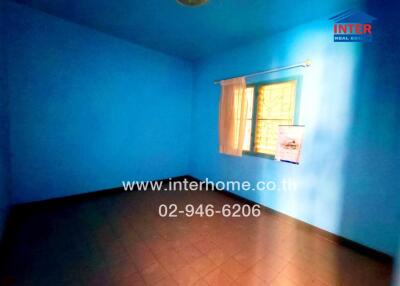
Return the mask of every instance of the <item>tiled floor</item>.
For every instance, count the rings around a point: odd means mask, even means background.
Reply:
[[[32,210],[19,217],[15,229],[8,231],[8,253],[3,259],[3,282],[12,285],[194,285],[334,285],[390,285],[391,267],[328,241],[281,217],[265,211],[257,218],[225,218],[219,215],[209,218],[192,217],[162,218],[158,216],[158,206],[163,203],[176,203],[181,207],[187,204],[214,204],[215,208],[221,208],[223,204],[243,203],[229,196],[216,192],[130,192],[107,195],[81,202],[71,202],[49,208]]]

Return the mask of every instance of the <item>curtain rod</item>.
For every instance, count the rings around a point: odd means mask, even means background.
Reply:
[[[245,77],[251,77],[263,74],[271,73],[276,72],[283,70],[291,69],[299,67],[309,67],[311,64],[311,60],[308,59],[303,62],[297,64],[281,67],[271,69],[253,73],[240,76],[239,76],[228,78],[217,80],[214,81],[214,84],[217,84],[224,80],[232,79],[236,78]]]

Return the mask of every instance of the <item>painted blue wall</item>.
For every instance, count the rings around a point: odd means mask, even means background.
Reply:
[[[362,54],[355,83],[356,91],[353,97],[353,110],[347,145],[349,155],[343,170],[345,181],[342,199],[341,232],[355,240],[367,243],[375,248],[383,250],[395,256],[399,245],[400,233],[400,181],[398,177],[400,173],[400,168],[398,163],[400,159],[400,134],[398,125],[400,121],[400,84],[398,80],[400,73],[399,65],[400,61],[400,36],[396,28],[400,1],[383,1],[367,0],[364,9],[378,19],[374,24],[374,43],[367,45],[362,45]]]
[[[10,123],[13,183],[12,199],[14,203],[27,202],[121,186],[121,180],[155,180],[188,173],[188,154],[190,131],[190,115],[192,84],[192,65],[185,61],[159,53],[19,5],[10,3],[7,7],[7,24],[8,80],[10,100]]]
[[[6,75],[5,62],[5,55],[4,32],[4,4],[1,0],[0,2],[0,241],[2,236],[5,223],[9,207],[9,195],[10,179],[9,172],[10,168],[9,163],[9,150],[8,115],[8,97],[6,91],[6,84],[5,79]]]
[[[192,123],[192,148],[190,169],[193,176],[214,181],[247,180],[254,184],[258,181],[274,181],[282,188],[276,191],[250,192],[239,191],[235,193],[251,200],[326,230],[343,236],[392,255],[396,255],[398,234],[400,227],[400,196],[398,175],[400,171],[397,161],[399,136],[398,128],[399,116],[397,109],[400,102],[398,95],[399,68],[390,63],[399,47],[391,41],[383,26],[376,30],[376,40],[371,44],[333,43],[332,24],[327,17],[271,36],[255,43],[210,57],[197,63],[194,72],[194,89]],[[313,63],[310,68],[293,70],[251,79],[250,81],[270,80],[296,75],[303,76],[301,96],[299,123],[306,126],[305,139],[300,166],[250,156],[234,157],[218,154],[218,110],[220,87],[213,84],[213,80],[296,63],[310,58]],[[286,179],[297,185],[294,190],[284,191],[281,186]],[[368,10],[373,16],[382,17]],[[379,25],[388,25],[383,20]]]

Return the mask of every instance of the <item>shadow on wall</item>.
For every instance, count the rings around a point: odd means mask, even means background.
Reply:
[[[395,272],[396,272],[395,275],[393,285],[396,286],[400,285],[400,239],[399,241],[399,249],[397,257]]]
[[[302,164],[295,170],[288,166],[274,166],[266,164],[264,170],[260,171],[260,177],[266,176],[278,179],[291,177],[297,184],[297,191],[288,193],[278,192],[276,203],[259,195],[251,198],[297,218],[393,256],[396,255],[400,226],[400,204],[399,181],[396,177],[400,172],[398,164],[400,150],[398,143],[400,139],[397,125],[400,121],[400,113],[398,107],[400,103],[398,78],[400,74],[398,64],[400,58],[398,50],[400,43],[394,20],[399,7],[393,7],[369,0],[362,9],[379,20],[373,25],[374,39],[372,43],[345,43],[323,44],[328,42],[324,35],[313,34],[322,38],[315,47],[309,47],[315,51],[312,56],[313,66],[304,73],[301,108],[301,123],[306,125],[306,139]],[[389,285],[390,271],[386,265],[367,260],[361,255],[350,253],[346,248],[333,249],[316,241],[307,248],[324,257],[325,268],[330,268],[330,276],[325,279],[348,285]],[[285,51],[289,59],[291,54],[302,53],[306,42],[310,40],[310,30],[306,29],[304,34],[300,33],[298,38],[293,38],[293,48]],[[315,265],[318,273],[326,273],[323,265]],[[299,245],[298,249],[303,249],[305,245]]]
[[[399,181],[397,177],[400,172],[398,163],[400,149],[398,143],[400,138],[398,128],[400,117],[399,107],[400,102],[398,80],[400,73],[398,64],[400,59],[398,48],[400,43],[395,23],[391,23],[396,19],[395,9],[370,1],[366,7],[367,12],[378,18],[374,26],[374,39],[372,43],[362,45],[362,55],[357,72],[356,85],[356,91],[353,98],[353,107],[350,131],[347,137],[348,146],[345,167],[343,171],[344,180],[343,207],[341,226],[344,234],[357,241],[366,236],[374,237],[381,236],[373,246],[380,250],[394,255],[400,224],[400,205]],[[363,229],[355,234],[348,226],[354,223],[358,225]],[[370,225],[374,225],[374,232],[370,231]]]
[[[296,191],[278,192],[274,195],[257,192],[242,195],[250,199],[355,241],[393,256],[396,252],[400,226],[400,191],[399,181],[396,177],[400,172],[398,164],[400,139],[397,125],[400,121],[398,77],[400,73],[398,48],[400,44],[394,21],[396,8],[369,1],[362,10],[379,19],[373,26],[374,39],[372,43],[332,43],[332,38],[327,39],[326,31],[304,29],[304,33],[297,33],[288,48],[280,51],[291,63],[293,55],[312,53],[313,66],[304,72],[304,84],[302,92],[300,123],[306,125],[306,139],[302,165],[290,166],[275,162],[259,163],[258,159],[243,158],[246,162],[238,162],[233,158],[221,158],[224,172],[218,171],[223,178],[234,177],[243,180],[273,178],[276,182],[289,177],[297,183]],[[284,242],[286,252],[293,253],[307,249],[324,260],[315,257],[315,271],[326,281],[348,285],[390,285],[390,272],[387,265],[368,260],[363,256],[344,248],[334,248],[318,240],[310,242],[303,239],[302,231],[292,224]],[[232,168],[236,164],[238,170],[244,169],[243,174]],[[253,233],[264,234],[261,227]],[[316,46],[310,48],[310,41],[315,41]],[[258,239],[263,240],[264,235],[260,235]],[[329,33],[327,37],[333,37],[333,33]]]
[[[395,21],[400,5],[394,1],[375,1],[367,0],[364,11],[378,19],[373,24],[373,43],[362,44],[362,51],[357,73],[356,84],[356,92],[354,92],[351,124],[347,138],[347,153],[343,171],[344,184],[342,198],[342,213],[340,221],[341,233],[353,240],[362,242],[364,237],[369,237],[370,246],[394,256],[399,237],[400,225],[400,188],[399,179],[400,169],[398,164],[400,157],[400,133],[398,127],[400,120],[400,99],[399,95],[400,55],[399,51],[400,39]],[[357,231],[351,226],[358,225]]]
[[[6,93],[6,89],[5,76],[6,72],[5,65],[4,29],[4,2],[0,0],[0,242],[2,236],[3,230],[9,207],[9,196],[10,183],[9,168],[10,164],[9,155],[9,137],[8,114],[8,97]]]

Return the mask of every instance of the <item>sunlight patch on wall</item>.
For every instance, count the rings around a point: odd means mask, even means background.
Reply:
[[[305,138],[300,165],[292,167],[284,166],[279,166],[277,177],[290,177],[296,184],[297,190],[278,194],[278,208],[287,213],[327,230],[334,232],[338,231],[340,227],[343,181],[343,163],[346,153],[346,137],[352,116],[352,100],[356,66],[360,51],[355,44],[339,45],[332,43],[330,33],[327,29],[328,24],[324,24],[315,29],[306,29],[295,38],[291,44],[292,50],[287,52],[294,57],[310,58],[313,64],[302,73],[303,77],[299,118],[299,124],[306,125]]]

